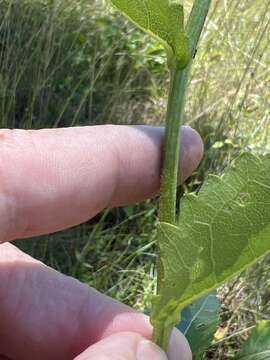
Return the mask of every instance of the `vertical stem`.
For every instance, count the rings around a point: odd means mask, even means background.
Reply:
[[[181,127],[183,120],[184,106],[188,75],[186,70],[175,68],[171,72],[171,84],[168,102],[166,122],[165,143],[165,149],[163,173],[162,177],[160,203],[159,216],[161,222],[167,222],[173,224],[176,222],[176,193],[178,170],[179,154],[181,135]]]
[[[167,222],[172,224],[176,224],[176,193],[178,172],[179,154],[181,143],[181,126],[183,122],[184,108],[185,98],[190,68],[190,64],[184,69],[174,68],[171,72],[171,83],[168,101],[165,137],[165,149],[163,173],[161,183],[161,189],[159,215],[160,222]],[[159,329],[154,329],[154,340],[156,344],[166,351],[168,343],[168,340],[173,329],[173,325],[171,326],[164,326]],[[157,263],[157,293],[159,293],[161,288],[164,272],[160,256],[158,256]]]
[[[167,352],[168,345],[170,337],[174,327],[174,325],[166,325],[168,326],[164,326],[158,330],[154,329],[154,342],[162,349],[166,352]]]
[[[195,53],[211,2],[211,0],[195,0],[186,29],[189,39],[192,58],[188,66],[184,69],[175,68],[171,70],[171,82],[167,110],[166,124],[165,143],[165,150],[163,172],[161,184],[160,207],[159,216],[161,222],[167,222],[173,224],[176,222],[176,193],[178,168],[181,133],[181,127],[183,120],[186,90],[193,57]]]
[[[188,80],[193,58],[196,51],[203,27],[211,4],[211,0],[194,0],[194,4],[186,27],[186,32],[189,38],[189,42],[192,56],[189,65],[184,69],[180,69],[176,67],[171,70],[171,82],[167,110],[165,140],[165,149],[163,171],[161,185],[160,205],[159,216],[160,222],[167,222],[172,224],[176,224],[176,194],[178,170],[179,154],[181,139],[181,127],[183,120],[186,93]],[[166,325],[154,330],[154,340],[163,350],[167,350],[169,339],[174,324]],[[164,276],[164,271],[161,260],[159,255],[157,263],[158,272],[157,287],[157,291],[159,294]]]

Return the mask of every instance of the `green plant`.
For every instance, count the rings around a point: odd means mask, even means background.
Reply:
[[[184,309],[181,315],[181,322],[178,327],[186,337],[190,345],[192,351],[195,356],[201,356],[202,354],[211,344],[219,324],[219,314],[221,306],[220,300],[217,297],[215,292],[206,296],[201,299],[195,303],[188,306]]]
[[[179,126],[183,118],[186,91],[191,66],[210,5],[212,0],[195,0],[187,25],[184,21],[184,9],[182,1],[133,0],[129,2],[122,0],[111,0],[114,5],[140,27],[157,37],[165,46],[168,56],[168,64],[171,75],[171,85],[168,103],[166,125],[164,165],[161,186],[159,223],[158,228],[158,236],[159,255],[157,264],[158,272],[157,295],[153,301],[151,320],[154,327],[154,341],[166,351],[172,329],[179,322],[179,315],[185,306],[198,299],[257,260],[270,250],[270,156],[257,157],[245,153],[237,159],[222,178],[209,177],[198,196],[188,195],[182,201],[180,212],[180,222],[177,218],[176,199],[177,169],[181,134]]]
[[[260,321],[255,328],[254,328],[250,337],[244,344],[242,349],[238,355],[236,356],[235,360],[266,360],[270,358],[270,321]]]

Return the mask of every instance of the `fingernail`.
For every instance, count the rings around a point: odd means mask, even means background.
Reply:
[[[157,346],[151,342],[147,340],[143,340],[141,341],[140,341],[137,348],[136,359],[139,360],[168,360],[168,359],[164,352]]]

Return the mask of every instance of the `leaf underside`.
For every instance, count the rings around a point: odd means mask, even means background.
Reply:
[[[182,311],[181,318],[181,323],[177,327],[185,336],[187,339],[191,348],[193,356],[197,357],[203,353],[211,344],[215,333],[219,324],[219,314],[221,306],[220,300],[217,298],[216,294],[211,293],[207,296],[200,299],[196,302],[188,306]]]
[[[253,331],[250,337],[244,344],[240,353],[236,356],[235,360],[270,360],[270,321],[260,321],[257,326]]]
[[[184,30],[184,12],[183,5],[181,0],[111,0],[112,4],[116,7],[133,22],[142,29],[150,33],[162,42],[169,52],[173,53],[177,60],[179,67],[185,67],[189,61],[190,55],[187,37]]]
[[[202,188],[198,196],[189,194],[183,197],[181,208],[181,221],[177,227],[166,223],[160,223],[158,231],[158,238],[163,276],[158,294],[153,300],[153,307],[151,317],[151,321],[157,332],[165,326],[173,326],[178,323],[180,310],[187,304],[191,303],[241,271],[256,261],[270,250],[270,156],[258,157],[248,154],[243,154],[232,164],[222,177],[209,176]]]

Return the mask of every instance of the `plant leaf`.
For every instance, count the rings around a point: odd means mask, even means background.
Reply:
[[[270,321],[260,321],[255,328],[252,333],[249,339],[245,342],[241,351],[236,357],[235,360],[241,360],[239,359],[248,360],[270,360]]]
[[[209,176],[198,195],[185,195],[181,204],[181,221],[177,227],[166,223],[160,223],[158,231],[158,238],[160,250],[161,271],[162,277],[158,294],[153,300],[153,307],[151,315],[151,320],[157,334],[161,332],[163,328],[173,326],[178,323],[180,310],[241,271],[267,253],[270,249],[270,156],[256,157],[250,154],[243,154],[232,164],[222,177]]]
[[[186,66],[190,58],[190,54],[187,35],[186,37],[184,26],[184,17],[183,0],[111,0],[112,4],[125,14],[128,18],[145,31],[149,32],[160,41],[162,42],[167,49],[169,53],[173,53],[176,57],[178,66],[182,68]]]
[[[219,314],[221,306],[220,300],[217,298],[216,294],[209,294],[209,295],[200,299],[196,302],[184,308],[181,315],[181,323],[177,326],[180,331],[185,335],[190,345],[192,352],[195,357],[200,355],[204,351],[211,345],[215,333],[219,324]]]

